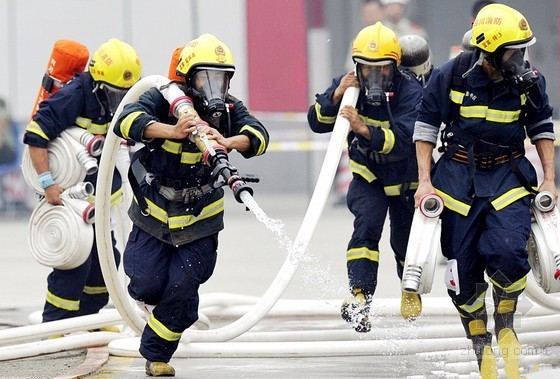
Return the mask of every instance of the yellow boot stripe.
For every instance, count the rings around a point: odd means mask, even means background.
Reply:
[[[500,314],[509,313],[514,312],[516,305],[516,301],[514,300],[507,299],[505,300],[500,300],[500,301],[497,308],[497,312]]]
[[[468,326],[470,334],[474,336],[477,335],[482,335],[487,333],[486,323],[482,320],[478,319],[477,320],[473,320],[468,323]]]

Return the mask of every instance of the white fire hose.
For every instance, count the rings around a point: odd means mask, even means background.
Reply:
[[[94,206],[83,199],[93,194],[93,184],[86,182],[75,185],[64,191],[61,197],[64,206],[54,205],[49,204],[45,199],[41,200],[32,213],[29,223],[28,243],[33,257],[39,263],[45,266],[63,270],[73,269],[84,263],[90,254],[94,238],[94,233],[92,225],[94,218]]]
[[[48,148],[48,155],[49,169],[52,175],[54,182],[66,189],[74,185],[79,182],[82,182],[87,174],[97,172],[97,163],[84,144],[86,144],[92,154],[97,154],[100,148],[104,139],[94,136],[90,133],[78,127],[71,127],[61,133],[60,137],[49,143]],[[22,170],[23,176],[28,185],[38,194],[44,194],[44,190],[40,186],[37,173],[30,158],[28,145],[25,145],[22,157]]]
[[[443,200],[438,194],[428,194],[421,199],[419,206],[414,213],[407,249],[401,284],[403,291],[421,294],[425,294],[431,291],[435,269],[437,262],[437,252],[440,245],[441,226],[439,221],[439,217],[443,210],[444,206]]]

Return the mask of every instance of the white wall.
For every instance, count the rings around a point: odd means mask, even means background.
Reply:
[[[0,95],[8,101],[15,121],[27,121],[41,82],[53,44],[57,39],[72,39],[85,44],[92,54],[99,45],[114,36],[131,44],[136,49],[143,63],[143,75],[159,74],[167,75],[172,52],[201,33],[212,33],[229,46],[233,53],[236,66],[236,73],[232,82],[231,93],[243,99],[247,99],[247,69],[245,0],[11,0],[0,0],[0,88]]]

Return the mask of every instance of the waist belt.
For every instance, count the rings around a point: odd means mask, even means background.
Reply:
[[[492,153],[474,154],[474,162],[477,168],[484,170],[490,170],[495,167],[511,161],[512,159],[516,159],[523,156],[525,154],[521,151],[513,151],[509,152],[503,151],[499,153]],[[450,159],[465,164],[469,164],[468,155],[469,152],[466,149],[458,148],[455,152],[450,155]]]
[[[161,179],[156,178],[152,173],[148,173],[145,177],[147,184],[151,186],[157,190],[162,196],[168,200],[173,201],[180,201],[186,204],[192,203],[193,202],[207,193],[211,192],[212,188],[210,186],[196,187],[191,187],[178,189],[161,184]]]

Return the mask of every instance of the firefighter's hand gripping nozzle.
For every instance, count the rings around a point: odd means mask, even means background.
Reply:
[[[195,143],[198,148],[203,154],[203,162],[207,165],[212,168],[209,185],[216,188],[226,185],[232,190],[235,198],[240,203],[242,203],[241,194],[246,190],[252,197],[253,193],[253,189],[246,184],[246,181],[258,182],[258,179],[248,178],[242,178],[239,174],[237,169],[229,161],[226,148],[213,140],[209,140],[205,134],[198,131],[201,126],[208,125],[205,121],[201,120],[193,105],[191,97],[183,96],[178,98],[171,104],[171,108],[175,117],[179,118],[180,115],[187,114],[194,114],[197,121],[197,131],[189,136],[190,140]]]

